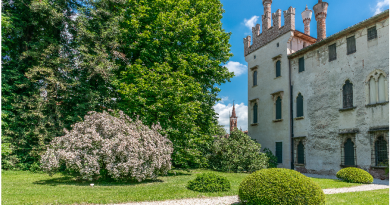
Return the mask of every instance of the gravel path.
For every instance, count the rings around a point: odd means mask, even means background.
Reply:
[[[240,204],[237,196],[227,196],[223,197],[199,198],[182,199],[178,200],[159,201],[149,202],[140,202],[121,204],[122,205],[236,205]],[[351,192],[367,191],[372,190],[384,189],[389,188],[389,180],[384,180],[374,179],[373,184],[350,187],[345,188],[323,189],[325,194],[331,194]],[[337,179],[335,176],[310,174],[304,174],[309,177],[322,178]]]

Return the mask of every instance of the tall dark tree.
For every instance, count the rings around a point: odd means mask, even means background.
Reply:
[[[217,100],[217,94],[220,90],[216,85],[226,82],[233,76],[222,64],[229,60],[230,54],[229,34],[222,29],[221,19],[224,11],[221,4],[218,0],[161,0],[157,1],[151,0],[130,0],[122,11],[124,15],[124,20],[121,24],[122,29],[120,38],[121,52],[125,54],[126,62],[121,64],[117,85],[121,94],[120,108],[130,115],[139,115],[146,125],[159,122],[174,145],[173,160],[175,166],[186,167],[202,166],[207,161],[202,152],[202,147],[212,140],[211,136],[216,123],[216,114],[212,107]]]

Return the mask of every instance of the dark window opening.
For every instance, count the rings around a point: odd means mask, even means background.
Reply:
[[[253,123],[257,123],[257,118],[258,112],[257,114],[258,106],[256,102],[253,107]]]
[[[336,46],[336,44],[333,44],[328,47],[329,53],[329,61],[332,61],[337,59]]]
[[[303,115],[303,95],[302,97],[301,93],[299,93],[297,99],[297,117],[302,117]]]
[[[279,47],[279,43],[277,43],[277,47]]]
[[[254,59],[256,59],[256,55],[254,55]]]
[[[347,80],[343,87],[343,108],[349,108],[353,107],[353,93],[352,82],[351,84],[349,80]]]
[[[277,159],[277,163],[282,163],[282,142],[276,142],[276,154],[275,152]]]
[[[355,165],[354,148],[354,144],[351,139],[350,137],[344,144],[344,165],[349,165],[353,166]]]
[[[278,61],[276,63],[276,77],[282,76],[281,75],[281,63],[282,62]]]
[[[304,164],[304,146],[301,140],[298,145],[298,151],[297,149],[298,154],[297,152],[298,156],[298,164]]]
[[[348,38],[347,39],[347,54],[351,54],[356,52],[356,43],[355,36],[353,36]]]
[[[377,33],[376,26],[373,27],[368,29],[367,30],[367,39],[370,40],[377,38]]]
[[[281,101],[282,101],[280,97],[279,95],[276,101],[276,119],[281,119]]]
[[[383,136],[380,136],[375,143],[375,162],[376,166],[385,166],[385,162],[386,164],[388,161],[387,145],[386,141],[385,141]]]
[[[257,71],[254,71],[253,76],[253,86],[257,85]]]
[[[304,65],[304,57],[300,57],[302,58],[299,58],[299,72],[301,72],[305,70]]]

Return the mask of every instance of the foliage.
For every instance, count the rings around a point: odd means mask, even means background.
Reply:
[[[187,185],[187,188],[194,191],[203,192],[215,192],[226,191],[230,190],[230,184],[229,180],[225,177],[217,175],[213,173],[203,173],[203,174],[196,175],[198,176],[193,180],[189,181]]]
[[[289,204],[293,205],[298,204],[325,204],[325,195],[319,185],[311,180],[310,178],[303,175],[296,171],[282,168],[272,168],[268,169],[264,169],[251,174],[241,182],[238,195],[241,202],[245,202],[250,205],[261,204]]]
[[[274,155],[273,154],[271,150],[267,148],[264,148],[263,151],[267,157],[268,159],[268,164],[267,168],[277,168],[277,157]]]
[[[107,175],[117,180],[124,179],[134,179],[141,181],[147,178],[155,179],[159,174],[166,174],[171,167],[171,163],[172,143],[165,137],[158,133],[160,125],[154,125],[150,128],[144,125],[138,119],[134,121],[120,111],[117,117],[112,116],[106,112],[101,113],[91,112],[86,116],[84,121],[74,124],[70,132],[65,130],[65,136],[55,138],[41,159],[41,169],[51,175],[57,171],[62,163],[66,164],[66,168],[73,173],[79,174],[84,179],[92,180],[103,175]]]
[[[362,169],[354,167],[348,167],[340,170],[336,173],[337,178],[338,178],[346,182],[357,183],[364,183],[368,184],[373,182],[373,177],[369,173]]]
[[[232,171],[237,172],[243,171],[252,172],[258,170],[263,169],[267,167],[267,158],[265,154],[260,152],[261,145],[252,140],[250,137],[237,129],[236,129],[231,132],[228,138],[220,137],[215,139],[212,146],[209,157],[209,161],[211,168],[222,171],[226,171],[228,172]]]
[[[122,23],[120,51],[125,57],[125,61],[118,61],[121,65],[118,74],[117,85],[121,100],[119,104],[121,110],[132,117],[139,115],[141,120],[148,125],[159,121],[163,129],[162,134],[166,134],[173,143],[174,147],[173,160],[174,166],[183,168],[207,166],[207,161],[201,149],[213,140],[212,135],[212,129],[217,123],[216,114],[212,107],[218,99],[216,94],[221,90],[215,85],[227,82],[234,75],[221,65],[227,62],[232,55],[229,52],[229,34],[222,29],[221,19],[224,11],[219,0],[133,0],[129,0],[125,5],[123,12],[124,19]]]
[[[384,162],[380,162],[379,165],[380,166],[384,166],[385,168],[385,173],[388,174],[389,172],[389,160],[385,160]]]

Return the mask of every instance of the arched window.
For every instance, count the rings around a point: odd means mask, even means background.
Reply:
[[[257,123],[258,108],[258,106],[256,102],[253,107],[253,123]]]
[[[383,136],[379,136],[381,137],[378,137],[375,143],[375,160],[376,166],[383,166],[386,161],[388,160],[387,145],[386,141],[385,141]]]
[[[382,75],[381,74],[378,80],[378,97],[379,103],[387,101],[385,99],[385,77]]]
[[[253,76],[253,86],[257,85],[257,71],[254,71]]]
[[[370,104],[375,104],[376,102],[376,88],[375,84],[376,84],[374,77],[371,77],[369,83],[369,88],[370,96],[369,94],[370,100]]]
[[[303,115],[303,97],[300,92],[297,97],[297,117],[302,117]]]
[[[279,95],[276,101],[276,119],[281,119],[281,104],[282,100],[281,99]]]
[[[353,93],[352,82],[351,84],[349,80],[347,80],[344,85],[343,88],[343,108],[349,108],[353,107]]]
[[[298,147],[297,153],[298,151],[297,155],[298,153],[298,164],[304,164],[304,146],[302,142],[302,139],[299,143],[297,149]]]
[[[281,75],[281,62],[278,60],[276,63],[276,77],[282,76]]]
[[[354,166],[355,165],[354,154],[354,144],[351,139],[352,138],[348,138],[346,142],[344,144],[344,165],[350,165]]]

